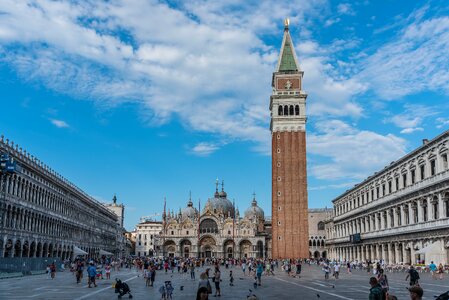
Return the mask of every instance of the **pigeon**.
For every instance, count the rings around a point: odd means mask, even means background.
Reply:
[[[184,287],[185,286],[180,286],[180,290],[183,291]]]
[[[317,297],[320,298],[320,296],[321,295],[317,294]]]
[[[239,277],[240,280],[244,280],[244,278],[241,278]]]
[[[334,284],[333,286],[332,284],[332,288],[335,288]]]

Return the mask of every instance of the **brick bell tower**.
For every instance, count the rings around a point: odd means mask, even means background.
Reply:
[[[272,78],[272,94],[270,99],[271,122],[270,127],[272,135],[272,258],[309,258],[308,242],[309,237],[308,230],[308,205],[306,159],[306,101],[307,95],[302,89],[302,80],[304,72],[300,70],[289,31],[289,20],[286,18],[281,50],[277,66]]]

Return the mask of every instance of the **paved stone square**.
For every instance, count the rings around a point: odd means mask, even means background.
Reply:
[[[20,278],[0,280],[0,299],[86,299],[118,299],[111,285],[117,277],[129,284],[135,299],[160,299],[159,288],[165,280],[171,280],[175,289],[172,299],[195,299],[198,280],[192,281],[189,276],[184,277],[176,272],[166,274],[162,271],[157,271],[155,287],[146,287],[142,275],[135,270],[123,270],[117,273],[112,273],[110,280],[98,280],[98,288],[88,288],[86,278],[84,276],[82,284],[76,284],[74,275],[67,271],[57,273],[55,280],[49,279],[47,275],[37,275]],[[342,268],[342,273],[339,280],[331,279],[326,281],[319,267],[303,265],[302,278],[289,277],[283,272],[275,269],[275,276],[262,276],[262,285],[255,290],[255,294],[261,299],[278,299],[282,295],[290,299],[346,299],[351,300],[368,299],[369,286],[368,281],[371,275],[364,271],[355,271],[351,274],[346,274],[346,270]],[[233,287],[229,286],[229,269],[222,267],[222,299],[246,299],[249,289],[253,289],[253,278],[243,275],[240,269],[236,267],[232,268],[235,280]],[[433,296],[449,290],[449,281],[448,276],[442,280],[432,280],[429,273],[421,274],[421,285],[424,289],[424,299],[433,299]],[[409,299],[405,277],[406,273],[387,273],[392,293],[400,299]],[[203,269],[199,268],[196,273],[197,278]]]

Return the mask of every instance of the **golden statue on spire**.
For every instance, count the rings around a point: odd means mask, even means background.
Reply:
[[[284,24],[285,28],[288,28],[289,26],[289,22],[290,24],[289,18],[285,18],[287,19],[284,19]]]

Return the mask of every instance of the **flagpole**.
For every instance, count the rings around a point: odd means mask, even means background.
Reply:
[[[201,208],[201,202],[199,198],[199,202],[198,219],[198,225],[197,223],[198,229],[197,227],[198,231],[198,238],[197,236],[198,242],[197,240],[197,245],[198,259],[200,256],[200,224]]]
[[[233,199],[233,233],[232,237],[233,243],[233,259],[235,256],[235,252],[234,254],[235,248],[235,220],[236,216],[235,207],[235,199]]]

